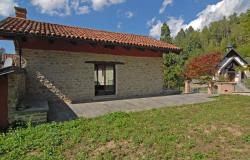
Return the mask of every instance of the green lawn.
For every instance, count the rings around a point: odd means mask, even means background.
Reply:
[[[133,113],[116,113],[93,119],[83,119],[62,123],[57,123],[41,125],[24,129],[18,129],[11,131],[5,135],[0,135],[0,159],[78,159],[198,159],[250,159],[250,97],[244,96],[222,96],[215,99],[216,101],[201,104],[150,110],[148,111]]]

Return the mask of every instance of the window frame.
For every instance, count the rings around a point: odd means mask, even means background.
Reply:
[[[95,64],[94,65],[94,72],[95,76],[93,77],[95,77],[94,81],[95,89],[95,96],[103,96],[116,95],[116,65],[112,63],[97,63]],[[104,89],[109,86],[108,84],[107,86],[106,84],[107,81],[106,77],[106,73],[107,75],[106,70],[107,66],[112,67],[113,71],[113,85],[111,85],[110,86],[112,86],[112,91],[108,91]],[[104,79],[104,85],[100,85],[97,85],[99,84],[95,82],[98,82],[99,78],[98,73],[100,66],[104,66],[105,67],[104,72],[105,70]],[[103,90],[99,89],[98,88],[98,87],[101,88],[101,86],[103,87]]]

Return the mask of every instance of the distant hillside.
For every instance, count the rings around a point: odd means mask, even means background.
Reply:
[[[188,59],[197,55],[205,53],[211,51],[218,51],[224,53],[228,44],[232,44],[240,53],[244,57],[250,57],[250,10],[246,13],[238,16],[235,14],[229,17],[219,21],[211,23],[209,27],[205,27],[202,31],[196,31],[191,27],[186,30],[181,30],[178,34],[173,41],[177,45],[183,48],[183,55]]]

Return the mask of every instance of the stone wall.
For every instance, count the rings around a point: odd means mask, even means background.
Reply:
[[[27,80],[27,91],[29,95],[37,96],[41,96],[50,100],[56,100],[61,99],[67,102],[70,101],[78,101],[91,100],[95,97],[94,76],[94,64],[84,63],[87,61],[110,61],[123,62],[125,65],[116,65],[116,98],[125,97],[161,94],[163,86],[163,59],[160,57],[143,57],[123,56],[119,56],[104,54],[85,53],[73,52],[75,53],[60,51],[37,50],[25,49],[23,51],[23,56],[26,62]]]
[[[47,122],[47,112],[31,112],[21,111],[17,111],[16,113],[15,111],[15,116],[13,117],[12,118],[10,123],[17,121],[30,122],[34,123],[35,124],[43,123]]]
[[[23,121],[25,122],[30,121],[33,123],[38,123],[47,122],[47,119],[48,105],[46,101],[42,103],[38,100],[35,100],[35,103],[30,103],[30,100],[27,101],[29,102],[25,102],[28,97],[26,97],[26,75],[24,71],[24,70],[16,72],[15,72],[8,75],[8,120],[10,124],[16,121]]]
[[[8,75],[8,115],[9,123],[12,123],[15,119],[16,114],[17,110],[17,105],[18,107],[24,98],[26,90],[25,89],[25,73],[23,72],[19,72],[21,73],[13,73]]]
[[[218,94],[233,94],[231,93],[235,92],[235,87],[236,83],[228,82],[217,82],[216,84],[218,87]]]

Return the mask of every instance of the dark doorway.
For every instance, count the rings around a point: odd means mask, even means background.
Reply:
[[[245,79],[245,74],[243,70],[241,73],[241,78],[242,80]]]
[[[8,78],[5,74],[5,76],[0,76],[0,129],[4,129],[5,128],[8,126]]]
[[[105,95],[114,95],[115,93],[116,88],[115,85],[116,82],[115,77],[115,65],[113,64],[95,64],[95,69],[94,73],[95,77],[95,94],[96,96]]]
[[[238,61],[237,63],[234,59],[232,62],[230,62],[226,68],[226,73],[227,71],[229,81],[234,82],[235,82],[236,75],[237,73],[236,68],[239,67]]]
[[[235,80],[236,75],[235,71],[228,71],[228,77],[231,82],[234,82]]]

